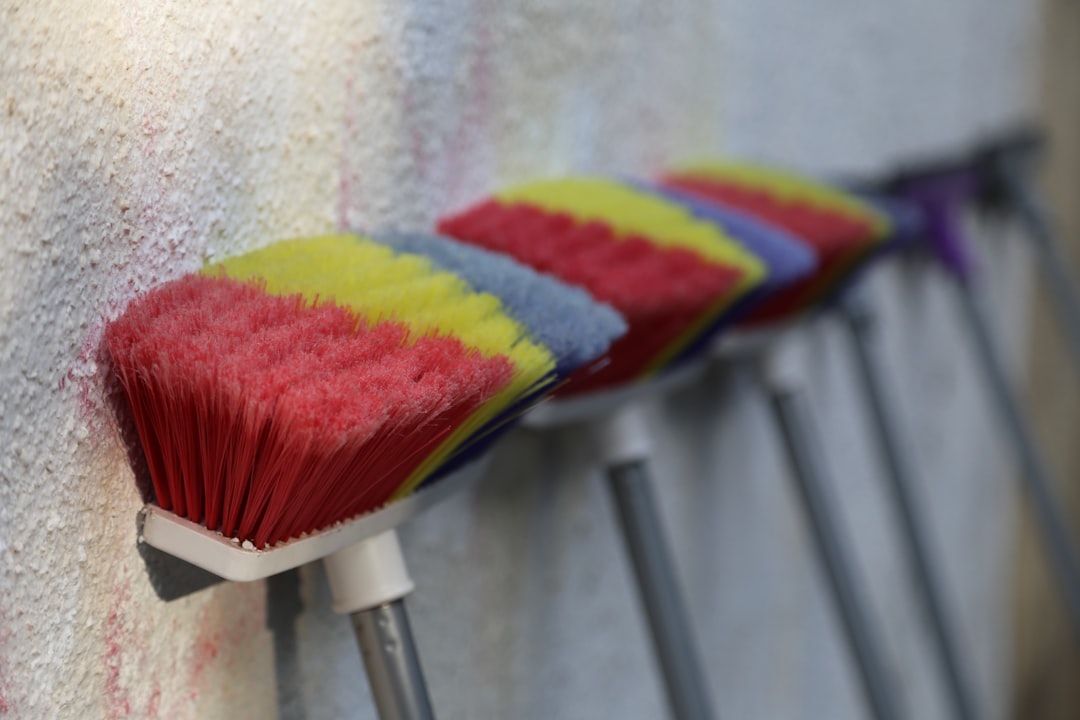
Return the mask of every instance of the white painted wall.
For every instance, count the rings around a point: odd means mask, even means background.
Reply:
[[[276,714],[274,659],[264,584],[219,586],[167,604],[156,598],[135,545],[136,490],[123,448],[104,408],[97,350],[102,323],[138,290],[267,240],[345,226],[424,225],[505,182],[562,171],[647,172],[692,153],[741,153],[823,172],[876,171],[907,155],[949,149],[1033,110],[1037,5],[977,0],[859,3],[850,0],[685,2],[380,3],[368,0],[127,2],[43,2],[0,5],[0,585],[0,715],[15,718],[266,718]],[[404,543],[421,590],[410,602],[432,690],[443,718],[656,718],[663,712],[656,678],[606,497],[578,433],[569,432],[511,437],[482,484],[405,528]],[[858,718],[859,698],[791,496],[774,430],[736,373],[718,370],[696,387],[656,405],[659,488],[718,704],[727,718]],[[1008,703],[1008,571],[1012,496],[948,294],[931,268],[914,264],[874,277],[871,289],[883,308],[885,339],[950,581],[986,702],[1000,718]],[[836,480],[913,717],[944,717],[923,637],[895,543],[841,337],[822,327],[809,369]],[[372,711],[348,623],[330,614],[321,571],[305,569],[295,654],[278,657],[295,688],[286,717],[370,718]],[[995,297],[1014,341],[1023,316],[1024,259],[1006,244],[989,247]]]

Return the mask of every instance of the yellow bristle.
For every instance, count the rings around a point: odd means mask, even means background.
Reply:
[[[315,301],[332,301],[349,308],[368,321],[397,320],[411,329],[413,339],[427,335],[452,336],[486,356],[502,355],[509,358],[515,368],[511,382],[450,435],[415,471],[394,497],[407,496],[469,437],[522,397],[539,390],[554,379],[555,360],[548,349],[529,340],[528,329],[504,313],[500,299],[489,294],[475,292],[465,281],[450,273],[436,270],[426,258],[394,251],[360,236],[343,234],[285,241],[212,265],[203,271],[207,274],[225,273],[230,278],[263,282],[267,292],[274,295],[301,294]]]
[[[761,260],[752,254],[715,224],[700,220],[680,205],[614,180],[585,177],[536,182],[499,193],[496,198],[503,203],[524,203],[551,212],[565,212],[582,221],[600,221],[611,227],[617,237],[642,236],[658,246],[690,250],[707,261],[736,268],[742,276],[731,292],[717,300],[708,313],[695,322],[680,339],[669,347],[651,363],[649,372],[655,373],[664,367],[730,307],[765,279],[766,269]]]
[[[510,189],[495,195],[503,203],[524,203],[552,212],[565,212],[582,221],[600,221],[611,227],[617,237],[642,236],[658,246],[686,249],[709,261],[740,269],[743,276],[738,288],[737,296],[759,284],[765,276],[765,267],[759,259],[747,251],[715,224],[700,221],[683,207],[614,180],[584,177],[537,182]]]

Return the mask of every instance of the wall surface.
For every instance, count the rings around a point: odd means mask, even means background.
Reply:
[[[1026,516],[1022,516],[1016,551],[1015,652],[1015,719],[1071,720],[1080,704],[1080,649],[1074,641],[1053,580],[1042,559],[1036,533]],[[1075,81],[1075,70],[1080,60],[1080,4],[1064,0],[1052,0],[1045,4],[1042,35],[1042,100],[1044,119],[1050,142],[1042,162],[1045,197],[1074,273],[1080,272],[1080,206],[1076,202],[1076,188],[1080,186],[1080,87]],[[1044,292],[1034,292],[1030,318],[1027,384],[1038,432],[1073,510],[1073,517],[1080,519],[1080,448],[1075,440],[1075,429],[1080,421],[1080,387],[1075,362],[1063,340],[1060,314]]]
[[[344,228],[421,227],[506,182],[569,171],[648,173],[677,158],[720,152],[766,159],[820,172],[870,173],[908,156],[955,148],[1034,109],[1037,5],[978,0],[859,3],[844,0],[673,3],[557,0],[396,3],[367,0],[130,2],[123,1],[0,3],[0,514],[0,715],[15,718],[373,718],[348,622],[330,612],[322,570],[313,566],[264,584],[220,585],[167,603],[159,598],[135,541],[140,494],[107,407],[99,345],[103,323],[139,291],[221,257],[280,238]],[[442,718],[655,718],[664,715],[658,682],[609,506],[580,429],[510,437],[482,482],[404,528],[403,539],[420,591],[409,601],[430,684]],[[775,431],[740,368],[718,368],[696,386],[655,403],[658,488],[718,707],[730,718],[859,718],[863,708],[787,477]],[[1002,717],[1009,706],[1009,566],[1014,500],[946,284],[924,261],[904,260],[868,283],[881,312],[882,336],[952,597],[990,717]],[[945,717],[924,634],[909,588],[841,334],[824,323],[807,338],[807,372],[845,515],[912,718]],[[985,245],[989,287],[1010,347],[1017,348],[1024,305],[1026,259],[1007,241]]]

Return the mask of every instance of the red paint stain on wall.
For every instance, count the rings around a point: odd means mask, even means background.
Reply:
[[[462,178],[469,178],[476,172],[483,145],[492,142],[494,137],[491,127],[494,108],[493,93],[495,82],[493,58],[496,49],[486,20],[498,9],[491,0],[475,0],[473,4],[473,36],[475,40],[474,55],[468,60],[466,92],[452,136],[449,140],[441,190],[445,199],[449,197],[453,206],[463,200],[453,195],[462,184]]]
[[[132,594],[130,578],[126,577],[114,583],[112,590],[112,603],[104,623],[103,651],[102,662],[105,673],[103,700],[104,717],[115,720],[134,717],[149,720],[155,720],[161,716],[162,691],[157,678],[150,674],[152,668],[144,636],[144,629],[139,629],[139,623],[133,620],[130,606]],[[123,674],[128,668],[128,676]],[[176,717],[167,713],[167,717]]]
[[[212,631],[203,625],[199,629],[192,652],[191,673],[193,692],[197,692],[198,686],[206,670],[216,659],[219,653],[220,636],[216,631]]]
[[[155,680],[153,690],[148,701],[145,717],[149,719],[155,719],[159,718],[159,710],[161,698],[161,690],[159,685]]]
[[[105,659],[106,673],[107,673],[105,693],[109,718],[124,718],[129,717],[131,708],[129,699],[126,690],[120,685],[120,675],[122,663],[122,651],[121,644],[114,640],[109,640]],[[114,615],[110,615],[110,622],[114,620]]]
[[[265,630],[266,617],[265,598],[265,583],[253,582],[216,587],[209,601],[200,611],[195,619],[194,638],[189,650],[187,661],[189,700],[194,700],[214,683],[222,684],[223,680],[236,672],[235,666],[239,658],[247,657],[249,648]]]
[[[105,322],[102,318],[92,325],[78,352],[74,361],[58,382],[58,390],[64,391],[69,383],[73,384],[76,393],[80,418],[93,433],[99,427],[102,411],[106,405],[105,401],[108,360],[101,342]]]
[[[8,682],[8,672],[7,651],[11,630],[11,625],[9,617],[4,607],[0,605],[0,715],[14,711],[10,699],[10,690]]]
[[[356,105],[358,101],[356,83],[356,64],[359,51],[359,41],[353,41],[350,45],[345,62],[348,69],[344,82],[344,111],[339,186],[337,202],[337,224],[339,232],[349,229],[352,205],[356,202],[355,194],[352,155],[354,144],[354,136],[357,126]]]
[[[130,597],[130,582],[126,580],[114,587],[114,603],[107,617],[105,627],[105,652],[103,660],[106,675],[105,684],[105,706],[109,720],[129,717],[131,712],[131,702],[127,690],[121,685],[121,676],[124,648],[132,642],[131,633],[124,627],[123,610]]]
[[[218,608],[221,602],[220,594],[215,594],[210,603],[202,608],[195,621],[197,626],[194,641],[190,651],[188,667],[189,679],[187,684],[190,689],[189,698],[194,700],[204,688],[206,677],[213,677],[214,673],[207,673],[208,669],[217,664],[222,645],[222,639],[218,628],[221,624],[221,613]],[[224,589],[226,593],[230,589]]]
[[[15,707],[12,701],[9,680],[9,666],[8,655],[12,630],[12,621],[7,609],[0,604],[0,714],[14,713]]]

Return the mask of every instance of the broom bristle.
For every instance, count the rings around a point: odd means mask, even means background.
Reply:
[[[417,254],[430,259],[435,266],[459,276],[477,291],[490,293],[500,298],[508,314],[527,327],[532,337],[549,349],[556,360],[556,375],[561,380],[605,353],[613,340],[626,333],[626,323],[614,309],[593,299],[584,291],[527,267],[504,255],[461,243],[449,238],[435,235],[399,233],[379,236],[378,241],[389,245],[399,252]],[[510,420],[516,419],[540,398],[535,393],[521,398],[462,445],[425,483],[432,483],[487,451],[510,427]]]
[[[137,299],[106,331],[105,341],[148,460],[158,505],[231,537],[262,547],[328,526],[385,504],[444,438],[510,383],[515,368],[506,356],[480,354],[453,337],[411,336],[408,326],[394,322],[371,323],[332,302],[312,306],[300,296],[270,296],[259,287],[225,278],[190,276],[166,284]]]
[[[393,233],[376,238],[399,251],[426,256],[439,268],[458,275],[477,291],[489,293],[500,298],[508,313],[527,327],[535,339],[550,350],[555,357],[557,373],[562,377],[602,355],[618,337],[626,332],[626,323],[612,307],[597,302],[579,287],[566,284],[521,264],[504,255],[461,243],[450,238],[416,233]]]
[[[816,253],[818,268],[814,274],[775,293],[757,306],[746,320],[747,324],[762,324],[786,318],[811,306],[832,290],[887,233],[887,223],[883,217],[858,201],[832,188],[774,170],[744,166],[704,165],[673,173],[663,179],[663,185],[674,190],[744,211],[764,221],[791,232]]]
[[[643,237],[618,237],[610,226],[598,221],[580,221],[568,213],[556,213],[525,203],[511,204],[490,200],[438,223],[440,232],[493,251],[505,253],[538,270],[586,289],[593,297],[616,308],[626,320],[630,331],[612,345],[601,368],[586,368],[573,375],[563,392],[581,392],[623,383],[645,374],[696,322],[713,314],[718,303],[729,303],[744,281],[744,273],[735,267],[705,262],[700,255],[681,247],[662,247]]]
[[[812,275],[817,267],[817,258],[814,252],[794,236],[782,229],[764,222],[742,211],[680,191],[656,185],[640,184],[642,190],[659,195],[685,208],[698,218],[721,227],[763,262],[766,268],[766,275],[761,284],[748,293],[724,312],[710,331],[685,347],[680,357],[692,357],[704,351],[712,342],[714,333],[744,321],[761,303]]]
[[[271,294],[302,294],[308,298],[331,299],[373,322],[390,318],[408,325],[411,337],[452,335],[485,355],[503,354],[511,360],[513,371],[510,382],[449,434],[444,443],[427,456],[415,472],[395,493],[395,499],[409,495],[469,438],[491,429],[490,424],[507,421],[506,410],[526,397],[536,397],[555,384],[555,359],[548,349],[530,340],[527,327],[506,314],[500,300],[491,294],[475,292],[462,278],[436,269],[428,259],[415,255],[395,253],[392,249],[356,235],[337,235],[285,241],[224,261],[206,272],[224,273],[233,278],[260,280]]]
[[[687,209],[699,219],[719,225],[766,265],[767,274],[762,284],[754,293],[771,293],[808,276],[817,269],[817,261],[815,253],[788,231],[764,221],[745,211],[711,201],[690,193],[659,185],[641,184],[642,190],[657,194]]]
[[[684,349],[709,332],[725,310],[764,279],[764,265],[725,234],[719,226],[698,220],[683,208],[618,181],[598,178],[570,178],[528,184],[500,193],[497,197],[438,224],[441,231],[461,240],[510,255],[539,270],[585,288],[593,297],[613,305],[628,320],[629,332],[615,343],[601,362],[574,375],[563,391],[568,394],[618,385],[656,371],[678,358]]]

